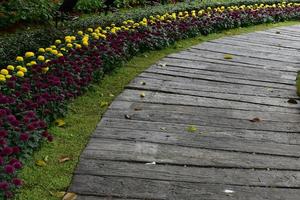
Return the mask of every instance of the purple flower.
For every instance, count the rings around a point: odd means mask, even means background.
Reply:
[[[13,167],[17,169],[21,169],[23,165],[22,164],[22,163],[18,161],[14,163],[13,162]]]
[[[5,130],[0,130],[0,139],[2,137],[6,137],[7,135],[7,131]]]
[[[13,153],[13,148],[6,146],[8,147],[4,147],[2,151],[2,154],[7,155],[9,155]]]
[[[29,134],[25,133],[21,133],[19,137],[20,140],[23,141],[28,141],[29,138]]]
[[[22,184],[22,180],[18,178],[13,178],[12,181],[13,184],[17,186],[21,186]]]
[[[0,190],[3,190],[4,191],[9,189],[9,184],[5,181],[1,182],[0,183]]]
[[[7,165],[4,167],[4,171],[8,174],[13,174],[15,172],[15,168],[11,165]]]

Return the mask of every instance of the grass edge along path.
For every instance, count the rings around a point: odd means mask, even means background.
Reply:
[[[35,153],[32,159],[28,161],[19,176],[24,179],[25,185],[17,192],[15,200],[54,200],[62,198],[63,192],[67,190],[72,178],[72,175],[78,161],[81,152],[85,147],[92,133],[109,105],[119,93],[121,93],[126,85],[138,75],[150,66],[169,54],[181,51],[199,43],[219,38],[225,36],[229,36],[268,29],[283,26],[299,24],[300,22],[296,21],[290,21],[273,24],[265,24],[242,28],[228,30],[206,36],[199,36],[194,38],[182,40],[171,46],[165,49],[158,51],[147,52],[135,57],[124,65],[122,68],[119,68],[112,73],[104,77],[100,84],[93,85],[92,89],[83,95],[75,99],[69,106],[69,112],[64,120],[65,124],[63,127],[51,127],[50,131],[54,134],[54,141],[51,143],[45,143],[40,150]]]

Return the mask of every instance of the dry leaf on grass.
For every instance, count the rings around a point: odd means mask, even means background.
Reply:
[[[43,167],[47,165],[47,163],[43,160],[36,160],[35,164],[40,167]]]
[[[64,120],[62,119],[56,119],[54,123],[55,123],[56,126],[61,127],[65,125],[66,124]]]
[[[101,102],[100,103],[100,107],[102,108],[108,106],[108,102],[104,101],[103,101]]]
[[[66,193],[63,198],[62,200],[76,200],[77,196],[75,193]]]
[[[71,160],[71,158],[67,156],[63,156],[58,159],[59,163],[63,163],[67,161]]]

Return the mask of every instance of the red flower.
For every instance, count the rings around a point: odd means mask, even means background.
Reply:
[[[29,134],[25,133],[21,133],[19,137],[20,140],[23,141],[28,141],[29,138]]]
[[[12,181],[13,184],[17,186],[21,186],[22,184],[22,180],[18,178],[13,178]]]
[[[11,165],[7,165],[4,167],[4,171],[8,174],[13,174],[15,172],[15,168]]]
[[[13,148],[9,147],[5,147],[4,149],[3,147],[2,153],[5,155],[9,155],[13,153]]]
[[[4,182],[0,182],[0,190],[3,190],[4,191],[9,189],[9,185],[5,180]]]
[[[7,135],[7,131],[5,130],[0,130],[0,137],[6,137]]]

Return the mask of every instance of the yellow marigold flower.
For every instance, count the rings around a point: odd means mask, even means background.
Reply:
[[[93,32],[93,28],[88,28],[87,31],[89,32]]]
[[[106,27],[106,30],[110,30],[111,28],[110,27]]]
[[[66,51],[66,48],[60,48],[61,51]]]
[[[102,31],[103,34],[107,34],[107,31],[105,30]]]
[[[26,52],[25,55],[26,58],[33,57],[36,55],[32,52]]]
[[[14,66],[13,65],[9,65],[8,64],[7,69],[13,71],[14,70]]]
[[[71,40],[76,40],[76,37],[75,36],[71,36]]]
[[[40,57],[39,55],[37,59],[40,61],[44,61],[45,59],[45,57],[40,55]]]
[[[1,74],[0,75],[0,80],[1,82],[5,82],[6,80],[5,76]]]
[[[62,43],[61,40],[55,40],[55,44],[61,44]]]
[[[42,73],[44,73],[44,74],[48,72],[49,68],[50,67],[46,67],[42,68]]]
[[[0,72],[0,73],[4,75],[8,75],[9,73],[10,72],[6,69],[2,69]]]
[[[65,39],[66,44],[67,43],[71,43],[72,42],[71,38],[67,38],[69,39]]]
[[[53,49],[54,49],[58,48],[54,45],[49,46]]]
[[[38,63],[36,61],[32,61],[30,62],[31,66],[36,65]]]
[[[79,44],[76,44],[76,48],[79,49],[83,47]]]
[[[58,53],[57,56],[58,57],[60,57],[64,55],[62,53]]]
[[[55,55],[59,54],[58,53],[58,51],[56,50],[52,50],[51,53]]]
[[[51,60],[48,59],[44,62],[47,63]]]
[[[83,31],[78,31],[78,33],[77,31],[78,35],[82,36],[83,35]]]
[[[45,53],[45,49],[44,48],[40,48],[39,47],[38,52],[43,53]]]
[[[17,56],[16,58],[16,62],[17,61],[21,62],[24,61],[23,57],[19,56]]]
[[[27,63],[26,66],[29,67],[33,65],[31,63]]]
[[[23,67],[19,65],[15,67],[17,68],[16,69],[20,70],[20,69]]]
[[[27,72],[27,68],[23,67],[22,68],[21,67],[19,71],[21,71],[25,73]]]
[[[8,75],[5,76],[6,79],[10,79],[12,76],[8,74]]]
[[[20,77],[24,77],[24,73],[22,71],[18,71],[16,74],[16,76]]]
[[[126,25],[127,25],[127,21],[123,21],[123,24]]]
[[[49,47],[45,49],[47,52],[51,52],[52,50],[53,49]]]
[[[84,46],[88,46],[89,45],[87,41],[83,41],[82,43]]]
[[[69,44],[68,42],[67,47],[72,48],[73,46],[70,42]]]

